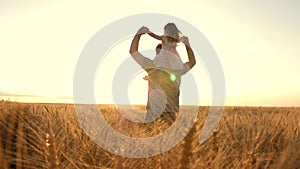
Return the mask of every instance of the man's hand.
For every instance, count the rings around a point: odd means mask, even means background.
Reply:
[[[130,47],[130,51],[129,51],[131,55],[135,53],[136,52],[138,52],[138,48],[139,42],[141,35],[146,33],[150,31],[149,30],[147,27],[144,26],[140,28],[137,32],[133,39]]]
[[[148,28],[144,26],[142,27],[138,30],[136,34],[142,35],[146,33],[149,33],[150,32]]]

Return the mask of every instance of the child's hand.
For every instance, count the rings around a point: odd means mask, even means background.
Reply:
[[[144,26],[140,28],[137,32],[137,34],[143,35],[144,34],[150,32],[148,28]]]
[[[189,46],[189,41],[188,37],[184,36],[182,37],[182,41],[184,44]]]

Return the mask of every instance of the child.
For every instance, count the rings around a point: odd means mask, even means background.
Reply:
[[[179,70],[183,68],[183,64],[181,59],[176,49],[177,45],[177,43],[181,42],[182,35],[180,31],[179,31],[174,23],[168,23],[164,28],[164,35],[160,36],[151,32],[147,33],[154,38],[162,41],[162,48],[160,52],[156,56],[154,60],[154,64],[158,67],[160,67],[173,70]]]

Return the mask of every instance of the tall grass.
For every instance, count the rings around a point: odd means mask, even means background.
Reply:
[[[29,104],[0,101],[0,169],[19,168],[32,169],[36,168],[55,169],[64,168],[68,169],[111,168],[182,168],[272,168],[300,168],[300,108],[244,107],[226,107],[222,120],[210,139],[202,145],[198,145],[198,138],[210,107],[200,107],[197,119],[189,134],[174,148],[160,155],[147,158],[128,158],[115,155],[102,149],[87,136],[78,123],[74,110],[74,106],[66,104]],[[117,113],[116,109],[110,105],[100,105],[99,108],[110,125],[123,134],[134,137],[147,137],[157,135],[170,126],[163,121],[157,121],[147,125],[135,123],[125,119]],[[144,110],[144,106],[137,106],[139,110]]]

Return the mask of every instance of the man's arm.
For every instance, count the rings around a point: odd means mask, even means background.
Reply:
[[[193,50],[191,48],[189,43],[189,39],[187,37],[183,37],[183,42],[185,45],[188,56],[188,62],[185,63],[185,65],[187,65],[189,69],[189,70],[193,68],[192,67],[196,64],[196,62]]]
[[[142,35],[137,33],[134,37],[131,44],[129,52],[132,56],[135,52],[138,52],[139,41],[141,36]]]
[[[150,68],[154,66],[152,61],[148,58],[144,57],[138,50],[139,42],[141,35],[145,34],[145,33],[149,32],[149,29],[145,27],[141,27],[136,34],[133,39],[131,44],[129,52],[133,58],[134,58],[137,63],[145,69]]]

